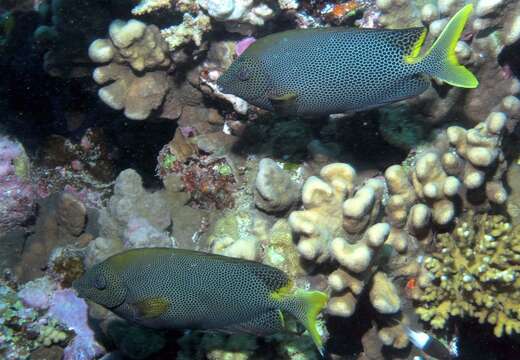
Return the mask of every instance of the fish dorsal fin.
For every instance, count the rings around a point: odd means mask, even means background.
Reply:
[[[297,113],[297,102],[296,104],[297,97],[297,93],[291,91],[281,95],[273,95],[268,97],[271,104],[275,112],[281,115],[289,115]]]
[[[166,298],[162,297],[155,297],[142,300],[129,305],[134,309],[136,319],[152,319],[160,316],[166,313],[171,303]]]
[[[403,56],[406,58],[413,58],[417,57],[420,53],[423,44],[426,38],[427,33],[427,29],[423,27],[416,27],[418,28],[401,29],[385,32],[388,39],[393,45],[398,47],[402,52]]]
[[[287,292],[292,288],[292,283],[286,274],[282,271],[276,268],[265,265],[259,263],[258,266],[251,266],[250,271],[258,278],[259,278],[269,291],[278,293]]]

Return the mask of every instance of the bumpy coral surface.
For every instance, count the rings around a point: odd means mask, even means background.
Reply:
[[[0,135],[0,233],[11,230],[23,224],[33,212],[36,198],[36,192],[34,186],[29,180],[29,160],[22,145],[4,136]]]
[[[520,227],[513,227],[504,216],[483,214],[475,216],[470,213],[458,221],[453,233],[439,235],[436,244],[436,251],[424,260],[424,272],[420,277],[419,283],[424,290],[417,300],[422,304],[417,310],[422,320],[429,322],[435,328],[443,328],[449,318],[453,316],[477,318],[480,323],[488,323],[494,326],[494,333],[498,338],[504,334],[520,333],[520,294],[518,287],[520,272]]]
[[[160,107],[170,86],[164,69],[170,65],[170,59],[167,52],[168,46],[161,36],[158,28],[153,25],[147,25],[140,21],[133,19],[126,22],[117,19],[111,23],[109,30],[110,39],[97,39],[89,46],[89,56],[93,62],[110,64],[96,68],[93,74],[94,81],[103,86],[97,93],[105,104],[116,110],[125,110],[125,116],[134,120],[145,120],[152,111]]]

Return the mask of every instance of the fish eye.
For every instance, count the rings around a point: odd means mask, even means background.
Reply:
[[[104,290],[106,287],[106,281],[105,277],[101,274],[98,274],[94,280],[94,287],[99,290]]]
[[[246,69],[240,69],[240,70],[237,75],[239,80],[242,81],[247,81],[251,76],[248,70]]]

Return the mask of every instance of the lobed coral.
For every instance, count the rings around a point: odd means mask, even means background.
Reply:
[[[498,337],[520,332],[520,294],[518,290],[520,254],[520,228],[512,226],[505,217],[498,215],[481,214],[477,215],[470,212],[458,220],[453,232],[437,236],[434,253],[424,259],[423,271],[418,281],[422,291],[415,295],[420,306],[416,309],[422,320],[429,322],[435,329],[443,328],[450,317],[474,317],[481,323],[488,323],[494,326],[494,334]]]
[[[328,276],[328,283],[332,293],[328,306],[328,312],[334,315],[348,317],[354,313],[358,299],[368,283],[373,283],[371,301],[375,309],[386,315],[399,312],[400,306],[396,290],[383,273],[377,273],[378,264],[383,261],[391,228],[388,223],[377,223],[381,219],[382,201],[385,185],[381,179],[369,179],[359,188],[355,190],[356,172],[350,165],[337,163],[324,166],[320,172],[320,177],[311,176],[303,185],[302,194],[303,210],[292,212],[289,217],[290,226],[300,237],[297,248],[303,258],[317,263],[336,262],[340,266]],[[377,281],[369,281],[374,274]]]
[[[154,25],[147,25],[140,21],[132,19],[126,22],[121,20],[114,20],[109,27],[110,39],[98,39],[90,44],[89,53],[91,60],[97,63],[110,63],[95,69],[93,77],[97,84],[104,85],[97,93],[104,103],[116,110],[124,110],[125,116],[134,120],[145,120],[152,111],[160,107],[170,87],[166,71],[171,62],[168,53],[168,46],[161,36],[158,28]]]

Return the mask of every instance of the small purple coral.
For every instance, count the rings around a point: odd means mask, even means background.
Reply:
[[[62,325],[76,333],[76,337],[68,344],[64,351],[64,360],[89,360],[94,359],[104,353],[105,349],[95,341],[93,332],[88,325],[88,308],[86,302],[77,296],[75,292],[71,289],[63,289],[55,292],[49,309],[48,315],[59,321]]]

